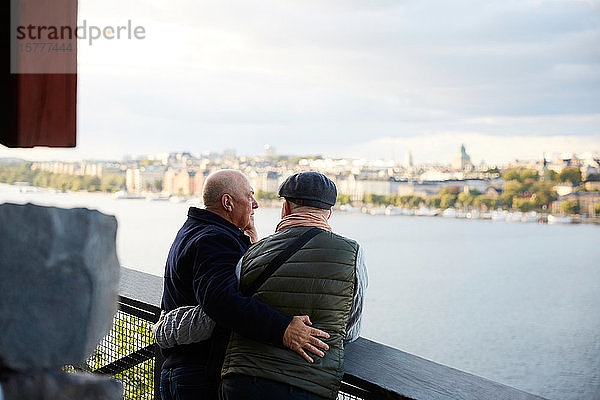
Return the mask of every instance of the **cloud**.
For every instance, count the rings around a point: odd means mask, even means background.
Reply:
[[[468,0],[436,1],[298,1],[230,2],[135,0],[125,2],[81,0],[79,18],[102,25],[130,20],[147,28],[144,41],[106,41],[79,48],[79,153],[101,152],[141,153],[175,149],[216,150],[236,146],[239,153],[259,153],[266,142],[276,146],[281,153],[318,153],[328,149],[354,146],[381,137],[433,137],[450,131],[509,137],[599,136],[600,70],[600,11],[599,2],[510,0],[499,2]]]
[[[400,138],[384,137],[346,148],[341,151],[347,155],[357,158],[403,160],[407,151],[411,151],[415,162],[428,163],[450,164],[460,145],[464,144],[469,155],[474,163],[478,164],[483,161],[489,165],[503,165],[514,160],[540,160],[544,154],[551,153],[558,154],[567,152],[600,154],[600,136],[496,136],[465,132],[447,132],[426,136],[406,137]]]

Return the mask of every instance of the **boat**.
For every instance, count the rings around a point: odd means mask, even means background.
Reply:
[[[434,216],[438,214],[438,210],[432,209],[427,208],[429,207],[422,207],[415,211],[415,215],[420,216]]]
[[[565,224],[572,223],[572,217],[568,216],[560,216],[548,215],[548,224],[552,224],[563,223]]]
[[[200,197],[189,197],[186,202],[186,204],[197,207],[202,208],[203,206],[203,199]]]
[[[506,221],[508,214],[506,211],[502,210],[499,210],[492,212],[491,219],[493,221]]]
[[[469,219],[478,219],[480,218],[480,214],[478,210],[474,210],[466,213],[466,218]]]
[[[149,196],[145,198],[147,199],[146,200],[150,202],[165,201],[169,201],[169,199],[168,197],[156,196]]]
[[[137,194],[131,193],[129,193],[125,191],[118,191],[114,193],[112,197],[115,199],[119,200],[124,199],[143,199],[144,197]]]
[[[403,210],[399,207],[391,206],[387,206],[385,209],[385,215],[391,216],[394,215],[403,215]]]
[[[185,197],[176,196],[172,196],[168,198],[168,201],[172,203],[183,203],[187,202],[188,199]]]
[[[451,218],[456,218],[456,210],[453,208],[452,207],[445,209],[442,213],[442,217]]]
[[[521,221],[523,217],[523,213],[519,211],[516,212],[508,213],[506,217],[506,221],[509,222],[521,222]]]
[[[539,220],[539,214],[535,211],[531,211],[527,213],[525,213],[522,217],[521,222],[528,223],[534,222],[538,222]]]
[[[346,204],[339,206],[339,210],[344,212],[353,213],[360,213],[361,211],[362,210],[358,207],[355,207],[351,205],[347,204]]]
[[[17,187],[19,192],[22,193],[34,193],[38,191],[40,191],[30,183],[28,182],[15,182],[14,181],[13,186]]]
[[[380,208],[375,208],[369,209],[368,213],[371,215],[384,215],[386,210],[382,207],[378,207]]]

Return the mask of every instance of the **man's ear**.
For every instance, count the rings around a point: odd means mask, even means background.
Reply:
[[[290,202],[286,199],[284,202],[283,206],[284,214],[283,216],[286,216],[291,214],[291,207]]]
[[[223,194],[221,201],[222,206],[225,211],[230,212],[233,210],[233,204],[231,196],[228,194]]]

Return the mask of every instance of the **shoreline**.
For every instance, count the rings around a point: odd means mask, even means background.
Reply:
[[[535,212],[535,215],[515,210],[496,210],[492,211],[464,210],[449,208],[444,210],[425,207],[417,208],[406,208],[389,205],[385,207],[381,206],[362,206],[336,205],[333,210],[346,214],[394,217],[433,217],[453,219],[480,220],[490,220],[494,222],[557,224],[583,224],[600,225],[600,217],[584,217],[580,215],[567,215],[557,216],[547,213],[541,213]],[[138,200],[177,203],[185,203],[191,206],[202,206],[201,200],[198,196],[182,197],[172,195],[168,196],[157,193],[148,193],[129,198],[122,192],[109,193],[105,192],[73,191],[62,192],[58,189],[15,185],[0,183],[0,188],[8,188],[13,189],[13,193],[32,194],[42,194],[72,195],[96,198],[107,198],[122,201]],[[260,206],[264,208],[281,208],[281,200],[269,200],[259,200]],[[505,218],[494,218],[493,213],[503,213]],[[550,222],[548,217],[556,220]],[[528,214],[532,217],[527,219]],[[121,193],[121,197],[117,196]]]

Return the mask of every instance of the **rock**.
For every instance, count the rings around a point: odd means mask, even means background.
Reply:
[[[0,209],[0,346],[0,364],[15,370],[23,371],[29,368],[61,368],[64,364],[78,364],[93,351],[99,340],[109,331],[116,308],[119,267],[115,244],[117,224],[115,217],[86,209],[65,209],[32,205],[1,204]]]
[[[90,400],[117,400],[123,398],[123,389],[121,383],[111,378],[81,372],[75,373],[68,373],[60,371],[50,372],[43,370],[33,370],[27,373],[14,373],[4,376],[2,380],[2,390],[4,394],[4,400],[77,400],[81,399]]]

